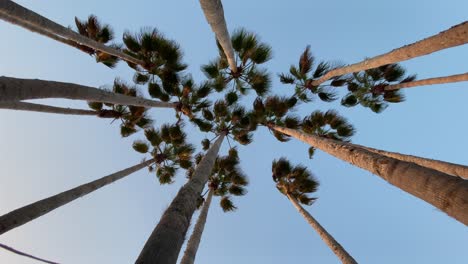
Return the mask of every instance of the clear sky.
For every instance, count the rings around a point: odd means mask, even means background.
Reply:
[[[224,263],[340,263],[284,196],[277,191],[271,179],[271,160],[283,156],[308,166],[321,182],[318,202],[306,209],[361,263],[468,263],[468,233],[466,227],[428,204],[390,185],[378,177],[319,151],[312,161],[307,158],[307,146],[299,142],[278,143],[265,129],[259,129],[252,145],[240,148],[241,165],[250,178],[249,194],[234,200],[239,209],[233,213],[223,213],[215,197],[197,256],[197,263],[207,264]],[[416,41],[446,29],[467,19],[468,2],[464,0],[390,1],[292,1],[223,1],[229,30],[244,27],[259,33],[263,40],[273,46],[274,58],[267,64],[271,74],[287,71],[308,43],[317,58],[352,63]],[[143,138],[142,132],[126,139],[120,138],[117,124],[91,117],[75,117],[0,110],[0,214],[136,164],[144,157],[130,148],[133,140]],[[180,174],[172,186],[160,186],[154,175],[143,170],[56,210],[49,214],[0,236],[0,242],[42,257],[65,263],[133,263],[162,213],[186,179]],[[391,106],[380,115],[359,107],[351,109],[341,107],[338,102],[327,104],[316,102],[302,106],[298,113],[304,115],[316,109],[336,109],[353,123],[358,131],[352,142],[373,147],[468,165],[466,132],[468,128],[466,120],[468,91],[468,83],[459,83],[407,89],[405,103]],[[214,38],[197,1],[113,1],[69,0],[25,1],[17,2],[63,25],[73,25],[74,15],[84,19],[91,13],[113,26],[119,40],[124,30],[137,31],[144,26],[156,27],[168,37],[178,41],[185,52],[184,60],[191,66],[187,69],[197,81],[205,80],[198,67],[217,56]],[[131,81],[132,71],[123,62],[113,71],[77,50],[23,29],[0,21],[0,75],[23,78],[35,78],[98,86],[112,83],[115,76]],[[455,48],[402,63],[410,73],[417,73],[419,79],[467,72],[468,46]],[[25,264],[34,262],[0,249],[0,263]],[[155,109],[150,111],[158,126],[174,119],[172,111]],[[60,100],[45,101],[57,105],[86,108],[86,103]],[[281,85],[275,77],[273,91],[287,94],[293,87]],[[196,144],[206,136],[195,130],[189,130],[190,138]]]

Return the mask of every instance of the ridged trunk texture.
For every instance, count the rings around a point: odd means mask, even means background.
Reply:
[[[199,0],[201,6],[205,16],[212,30],[215,34],[218,41],[223,49],[228,61],[230,68],[232,72],[237,72],[237,67],[234,54],[234,48],[233,50],[231,39],[226,24],[222,2],[219,0]]]
[[[135,263],[140,264],[175,264],[184,241],[193,214],[197,206],[197,200],[200,196],[203,189],[207,182],[213,167],[221,145],[226,134],[222,133],[210,148],[204,157],[197,166],[191,178],[179,191],[171,203],[162,216],[159,222],[148,239],[138,258]]]
[[[58,194],[33,203],[10,212],[0,217],[0,235],[12,229],[27,223],[37,218],[54,210],[55,209],[96,190],[123,178],[155,162],[154,158],[136,165],[109,175],[99,179],[79,186]]]
[[[294,197],[287,195],[288,198],[294,206],[305,219],[319,235],[325,243],[344,264],[357,264],[353,257],[340,245],[340,243],[335,240],[332,235],[327,232],[325,228],[324,228],[302,207]]]
[[[439,171],[428,168],[409,162],[403,161],[368,151],[364,149],[342,142],[306,134],[300,131],[272,125],[271,128],[277,131],[291,136],[338,158],[379,176],[391,184],[431,204],[466,225],[468,225],[468,181]]]
[[[212,199],[213,194],[213,190],[210,189],[206,200],[204,203],[197,221],[190,238],[187,243],[187,246],[180,264],[194,264],[196,256],[204,229],[207,219],[208,213]]]
[[[56,35],[49,32],[41,28],[38,28],[21,20],[19,20],[5,13],[0,12],[0,19],[15,25],[22,27],[31,31],[39,34],[45,36],[54,40],[76,48],[78,44],[75,42]]]
[[[312,82],[312,85],[317,86],[334,77],[378,67],[383,65],[400,62],[449,48],[465,44],[468,42],[468,22],[466,21],[462,23],[452,27],[450,29],[443,31],[438,34],[405,46],[393,50],[387,53],[371,58],[366,59],[361,62],[335,69],[330,71],[320,78]]]
[[[168,102],[162,102],[150,100],[139,97],[133,97],[106,91],[91,87],[71,83],[67,83],[34,79],[23,79],[1,76],[0,79],[0,102],[9,101],[18,101],[31,99],[60,98],[76,100],[83,100],[117,104],[124,105],[129,105],[146,107],[175,108],[175,104]]]
[[[124,53],[116,49],[111,48],[79,34],[68,28],[62,26],[12,1],[8,0],[0,0],[0,18],[5,18],[9,17],[9,19],[4,19],[9,22],[19,21],[23,21],[15,24],[22,26],[26,24],[31,25],[24,28],[34,31],[39,28],[41,32],[36,32],[43,35],[43,33],[46,32],[73,41],[77,43],[108,54],[113,55],[125,61],[141,65],[143,64],[143,62]]]
[[[430,85],[441,84],[459,82],[468,81],[468,73],[462,73],[464,74],[460,74],[454,75],[441,77],[431,78],[420,80],[391,85],[385,86],[385,91],[392,90],[396,90],[404,88],[408,88],[420,86]]]
[[[27,111],[39,112],[46,113],[63,114],[68,115],[80,115],[97,116],[99,112],[92,110],[75,109],[69,108],[65,108],[46,105],[32,103],[16,101],[1,102],[0,100],[0,109],[18,110]]]
[[[27,253],[22,252],[6,245],[0,243],[0,248],[2,248],[9,251],[19,255],[23,256],[36,260],[40,262],[51,264],[58,264],[60,263],[50,261],[34,256]]]
[[[408,162],[411,162],[421,166],[436,170],[447,174],[460,177],[468,181],[468,166],[463,166],[463,165],[446,162],[432,159],[424,158],[416,156],[408,155],[376,149],[355,144],[351,144],[351,145],[362,148],[366,150],[392,158]]]

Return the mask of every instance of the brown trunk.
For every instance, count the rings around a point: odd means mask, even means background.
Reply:
[[[22,79],[2,76],[0,79],[0,102],[11,101],[19,101],[31,99],[58,98],[77,100],[82,100],[99,102],[125,105],[129,105],[147,107],[175,108],[175,103],[155,101],[139,97],[133,97],[106,91],[91,87],[70,83],[57,82],[34,79]]]
[[[393,50],[389,52],[372,58],[366,59],[364,61],[343,67],[332,70],[327,73],[322,77],[312,82],[312,85],[317,86],[334,77],[365,70],[375,68],[380,66],[403,61],[435,52],[445,49],[465,44],[468,42],[468,21],[464,22],[450,28],[450,29],[443,31],[438,34],[414,43]]]
[[[197,251],[198,251],[199,246],[204,229],[207,219],[208,213],[210,206],[214,190],[210,189],[206,200],[203,205],[199,217],[188,242],[187,241],[187,246],[180,264],[194,264]]]
[[[49,32],[50,34],[58,36],[91,48],[117,57],[125,61],[135,64],[143,65],[143,62],[120,51],[106,46],[91,39],[83,36],[44,17],[9,0],[0,0],[0,18],[10,17],[7,22],[22,21],[16,24],[20,26],[27,24],[31,25],[25,28],[30,30],[41,29],[38,33],[45,32]]]
[[[404,88],[408,88],[420,86],[439,84],[452,83],[457,82],[468,81],[468,73],[462,73],[464,74],[460,74],[442,77],[431,78],[420,80],[391,85],[385,86],[384,90],[388,91],[389,90],[396,90]]]
[[[52,211],[57,208],[107,185],[123,178],[137,171],[154,163],[154,158],[136,165],[88,183],[79,186],[58,194],[33,203],[10,212],[0,217],[0,235],[11,230],[12,229],[27,223],[39,217]]]
[[[224,132],[219,137],[213,144],[197,166],[191,178],[179,191],[174,199],[164,213],[156,227],[148,239],[136,262],[138,264],[151,264],[155,263],[162,264],[175,264],[184,241],[186,233],[190,224],[191,218],[197,206],[197,200],[208,180],[223,140],[226,135]]]
[[[415,156],[402,154],[399,153],[386,151],[372,148],[354,144],[349,144],[351,145],[362,148],[371,152],[387,156],[388,157],[397,159],[402,161],[411,162],[421,166],[440,171],[441,172],[466,179],[468,179],[468,166],[465,166],[457,164],[442,161]]]
[[[9,251],[19,255],[23,256],[36,260],[40,262],[51,264],[59,264],[59,263],[46,260],[21,251],[15,249],[4,244],[1,244],[0,242],[0,248],[2,248]]]
[[[468,181],[439,171],[420,166],[416,164],[399,160],[375,153],[366,150],[343,142],[306,134],[300,131],[272,125],[270,128],[293,137],[321,150],[381,177],[391,184],[431,204],[466,225],[468,224]]]
[[[287,195],[288,198],[294,206],[305,219],[319,235],[325,243],[344,264],[357,264],[353,257],[334,239],[332,235],[327,232],[325,228],[324,228],[302,207],[294,197]]]

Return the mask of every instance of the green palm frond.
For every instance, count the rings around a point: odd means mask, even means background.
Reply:
[[[236,205],[235,207],[229,196],[224,196],[220,201],[220,205],[222,209],[224,212],[228,212],[235,211],[237,209]]]
[[[144,141],[138,140],[136,142],[135,140],[132,146],[134,150],[140,153],[147,153],[149,149],[149,147]]]

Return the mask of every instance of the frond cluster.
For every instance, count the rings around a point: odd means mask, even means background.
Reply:
[[[317,199],[309,196],[310,194],[317,191],[319,184],[318,182],[312,174],[306,167],[301,165],[297,165],[293,166],[286,158],[281,158],[272,162],[272,176],[273,180],[276,184],[278,190],[285,195],[288,195],[296,199],[301,203],[306,205],[310,205]]]

